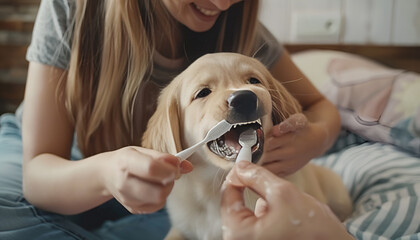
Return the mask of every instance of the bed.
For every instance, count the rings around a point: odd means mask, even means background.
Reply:
[[[350,53],[348,46],[328,48],[290,46],[294,61],[322,93],[338,107],[342,120],[342,130],[338,140],[330,151],[325,156],[312,160],[317,164],[329,167],[341,176],[352,197],[354,208],[352,216],[344,222],[347,228],[357,239],[420,239],[420,78],[420,51],[413,54],[412,49],[407,52],[409,61],[399,61],[376,58],[360,54],[362,52]],[[384,52],[376,51],[380,55]]]
[[[285,45],[291,53],[294,61],[313,82],[315,86],[337,105],[343,120],[343,129],[338,140],[332,149],[325,156],[315,159],[314,163],[329,167],[341,175],[352,197],[354,204],[354,213],[345,223],[348,230],[358,239],[420,239],[420,85],[420,47],[389,47],[338,45]],[[13,89],[7,85],[1,85],[0,104],[10,104],[11,99],[16,102],[22,101],[23,94],[16,94],[9,96]],[[18,86],[19,93],[23,93],[24,84]],[[4,101],[2,95],[6,96]]]

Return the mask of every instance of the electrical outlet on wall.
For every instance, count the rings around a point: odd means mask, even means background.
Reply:
[[[342,18],[340,13],[335,11],[304,11],[292,13],[291,20],[291,42],[298,42],[302,43],[307,42],[338,43],[339,40],[342,22]]]

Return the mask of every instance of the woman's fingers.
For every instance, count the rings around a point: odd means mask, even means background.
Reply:
[[[179,162],[177,158],[171,155],[158,152],[148,149],[133,147],[127,147],[124,153],[121,153],[125,155],[119,158],[119,166],[122,171],[127,173],[128,175],[132,175],[143,180],[162,184],[164,185],[174,181],[179,173]]]
[[[149,182],[147,182],[134,176],[129,176],[121,185],[117,185],[117,192],[114,196],[117,200],[131,212],[134,213],[139,213],[140,210],[143,213],[148,213],[153,212],[163,207],[165,204],[167,196],[169,195],[173,187],[173,183],[165,185]]]
[[[239,222],[243,220],[243,218],[251,217],[254,215],[245,205],[243,197],[243,188],[229,184],[225,184],[223,187],[222,199],[221,202],[221,211],[223,219],[227,219],[227,221]]]
[[[296,133],[294,132],[290,132],[279,136],[274,136],[272,135],[267,137],[264,142],[264,147],[265,152],[268,152],[280,149],[282,149],[286,146],[294,141],[296,137]],[[274,126],[273,130],[275,128]]]
[[[297,113],[292,115],[288,118],[279,124],[273,127],[270,132],[265,143],[265,151],[267,152],[279,149],[293,142],[298,132],[306,127],[308,123],[308,121],[305,115],[301,113]]]
[[[272,135],[275,136],[280,136],[285,134],[288,133],[297,131],[306,127],[308,121],[306,117],[303,113],[297,113],[292,115],[276,126],[272,128]]]
[[[262,198],[259,198],[256,203],[254,212],[256,217],[261,217],[267,213],[269,209],[268,207],[268,203]]]
[[[191,172],[193,170],[193,166],[192,163],[187,160],[183,160],[182,162],[181,160],[180,166],[181,170],[181,174],[185,174]]]
[[[227,181],[236,186],[241,187],[247,187],[251,189],[267,201],[269,205],[273,200],[275,201],[278,197],[277,195],[272,193],[282,187],[282,185],[289,185],[291,184],[287,181],[278,177],[268,170],[262,167],[250,163],[245,161],[240,161],[242,162],[237,163],[227,177]]]
[[[243,188],[225,182],[222,189],[221,210],[222,227],[223,235],[223,239],[227,240],[230,239],[253,239],[252,235],[255,234],[254,229],[255,224],[258,220],[252,211],[246,207],[244,202],[243,195]]]

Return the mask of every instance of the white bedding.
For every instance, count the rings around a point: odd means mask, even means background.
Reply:
[[[358,239],[420,239],[420,123],[420,75],[396,69],[390,69],[354,55],[331,51],[319,51],[302,52],[293,56],[295,62],[309,78],[314,80],[314,85],[337,105],[342,117],[348,118],[342,121],[343,130],[338,140],[329,153],[312,161],[317,164],[329,167],[340,175],[349,191],[354,203],[354,211],[352,216],[344,222],[349,232]],[[361,79],[365,81],[380,81],[375,83],[370,82],[371,86],[351,90],[335,88],[331,90],[331,82],[338,78],[344,78],[348,82],[356,82]],[[367,108],[362,103],[356,104],[364,96],[374,95],[385,84],[387,89],[387,94],[377,95],[380,101],[373,101],[373,107]],[[371,124],[353,120],[365,116],[373,116]],[[394,104],[396,97],[405,109],[404,115]],[[398,82],[406,85],[405,92],[394,84]],[[397,79],[402,74],[410,74],[404,79]],[[339,96],[343,94],[348,98],[345,102]],[[395,76],[392,78],[379,78],[379,76]],[[361,116],[360,105],[364,111]],[[385,136],[379,140],[377,136]],[[341,61],[341,66],[336,64]]]

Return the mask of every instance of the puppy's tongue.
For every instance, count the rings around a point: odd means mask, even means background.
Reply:
[[[239,150],[241,147],[239,143],[238,142],[240,133],[237,131],[228,131],[224,136],[224,140],[226,145],[233,147],[234,149],[239,151]]]
[[[257,135],[259,138],[260,140],[263,135],[263,133],[259,126],[251,124],[251,125],[242,126],[236,127],[236,128],[229,131],[224,135],[224,138],[225,144],[233,148],[238,151],[243,147],[239,144],[239,137],[241,133],[245,131],[250,129],[255,130],[257,131]]]

